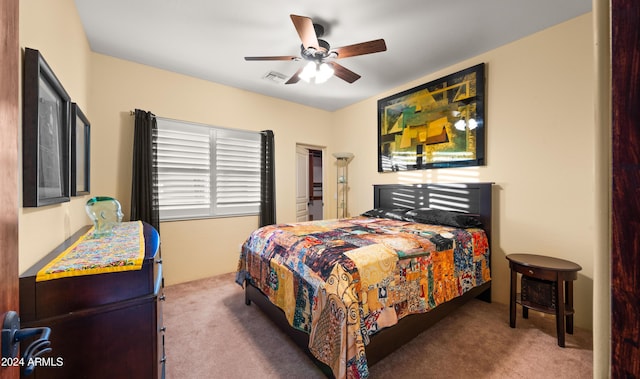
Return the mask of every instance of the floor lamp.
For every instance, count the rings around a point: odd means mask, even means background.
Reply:
[[[336,164],[337,170],[337,185],[336,189],[337,197],[337,218],[344,218],[348,217],[348,166],[349,162],[354,156],[354,154],[345,152],[340,152],[332,154],[337,160]]]

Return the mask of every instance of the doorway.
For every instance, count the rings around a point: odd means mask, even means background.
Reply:
[[[315,220],[320,220],[324,218],[324,191],[323,180],[324,176],[323,163],[323,148],[303,145],[296,145],[296,164],[297,168],[296,187],[296,220],[299,222]]]

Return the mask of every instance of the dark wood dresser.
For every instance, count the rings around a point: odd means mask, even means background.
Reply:
[[[51,327],[50,339],[52,351],[42,357],[53,357],[54,364],[45,364],[36,367],[30,378],[163,378],[165,361],[164,346],[164,329],[162,321],[163,286],[162,265],[159,250],[160,241],[157,230],[143,222],[145,242],[145,259],[140,270],[71,277],[36,282],[36,276],[39,270],[56,257],[88,231],[89,226],[84,227],[19,277],[21,327]],[[25,348],[29,343],[21,343],[21,349]]]

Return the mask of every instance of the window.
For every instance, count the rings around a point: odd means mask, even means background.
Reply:
[[[260,199],[260,133],[256,132],[228,129],[162,118],[157,118],[157,132],[154,137],[156,156],[155,166],[158,172],[157,194],[159,201],[160,220],[164,221],[214,217],[258,214]]]

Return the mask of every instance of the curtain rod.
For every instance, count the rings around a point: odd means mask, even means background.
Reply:
[[[135,111],[134,110],[130,110],[130,116],[134,116],[135,115]],[[151,113],[152,116],[155,117],[156,117],[155,114]]]

